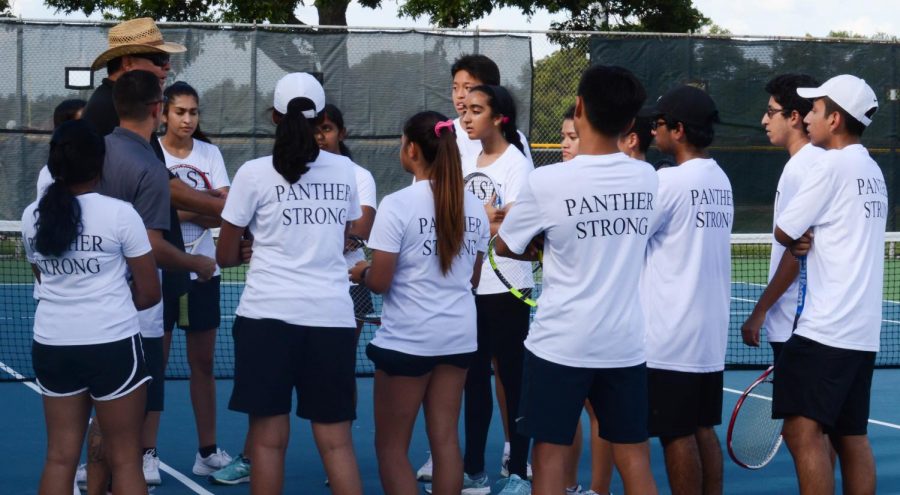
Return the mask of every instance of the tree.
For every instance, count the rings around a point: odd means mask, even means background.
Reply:
[[[0,0],[0,17],[12,17],[11,6],[9,0]]]
[[[441,27],[457,27],[464,26],[491,13],[494,8],[509,7],[521,10],[524,15],[530,16],[541,7],[552,13],[565,12],[570,13],[570,19],[551,25],[553,30],[578,30],[670,32],[686,32],[696,30],[710,22],[693,5],[692,0],[555,0],[540,2],[533,0],[501,0],[492,2],[488,0],[473,0],[462,2],[455,0],[407,0],[400,8],[400,14],[415,18],[425,15],[429,17],[430,22]]]
[[[83,12],[86,16],[98,12],[108,19],[125,19],[145,16],[167,21],[244,22],[267,22],[275,24],[305,24],[293,14],[297,7],[303,4],[303,0],[44,0],[46,5],[64,13]],[[315,0],[320,25],[346,25],[346,10],[350,0]],[[380,0],[359,0],[359,4],[376,9],[380,4]]]

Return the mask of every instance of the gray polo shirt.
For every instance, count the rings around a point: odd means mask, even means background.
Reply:
[[[101,182],[96,192],[131,203],[142,219],[146,228],[166,231],[170,230],[170,196],[168,172],[164,164],[160,162],[149,142],[136,133],[117,126],[112,132],[105,137],[106,153]]]

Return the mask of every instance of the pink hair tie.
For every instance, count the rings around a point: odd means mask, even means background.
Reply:
[[[434,125],[434,129],[435,135],[440,138],[441,134],[441,130],[445,128],[450,128],[451,132],[455,132],[454,129],[454,124],[452,120],[447,120],[445,121],[440,121]]]
[[[508,116],[503,116],[501,119],[501,123],[504,124],[505,124],[509,123],[510,119]]]

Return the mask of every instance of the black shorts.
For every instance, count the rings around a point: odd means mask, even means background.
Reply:
[[[291,411],[292,393],[296,389],[297,403],[296,415],[315,422],[330,423],[355,420],[355,374],[356,328],[333,328],[298,326],[271,319],[251,319],[239,316],[234,321],[233,332],[235,355],[235,370],[233,391],[229,404],[229,409],[257,416],[269,416],[287,414]]]
[[[379,347],[369,343],[366,347],[366,354],[374,364],[376,370],[380,370],[391,376],[419,377],[431,372],[437,365],[449,365],[467,370],[475,352],[457,354],[433,356],[419,356]]]
[[[871,387],[876,353],[831,347],[795,334],[785,344],[774,371],[775,377],[773,391],[773,417],[780,418],[799,416],[810,418],[822,424],[826,433],[840,435],[863,435],[867,433]]]
[[[375,312],[371,292],[367,287],[360,285],[350,285],[349,291],[353,302],[355,315],[367,315]]]
[[[772,350],[773,354],[773,364],[777,362],[783,348],[785,342],[770,342],[770,346]]]
[[[622,368],[582,368],[565,366],[541,359],[526,349],[525,356],[522,394],[517,425],[519,433],[537,441],[563,445],[572,445],[585,399],[589,399],[598,419],[600,437],[614,443],[640,443],[647,440],[647,376],[645,364]]]
[[[177,304],[170,303],[170,308],[164,308],[164,315],[167,309],[174,313],[164,316],[166,324],[164,328],[167,331],[172,331],[174,326],[186,331],[204,331],[218,328],[221,320],[220,303],[220,288],[221,276],[216,276],[209,280],[204,282],[196,280],[191,280],[189,292],[178,298]]]
[[[33,341],[32,350],[32,358],[37,384],[43,395],[50,397],[66,397],[88,392],[94,400],[105,401],[117,399],[127,395],[151,379],[145,367],[142,341],[139,333],[130,337],[109,343],[82,345],[47,345]]]
[[[143,337],[144,360],[148,372],[151,376],[152,380],[147,389],[147,398],[146,411],[151,412],[160,412],[164,410],[165,375],[164,350],[164,342],[162,337],[154,338]]]
[[[721,424],[723,396],[723,371],[702,373],[687,372],[647,368],[649,396],[649,420],[648,427],[650,435],[656,437],[680,437],[694,434],[699,427],[711,427]]]

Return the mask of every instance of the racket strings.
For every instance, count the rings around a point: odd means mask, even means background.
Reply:
[[[783,441],[781,435],[783,420],[772,418],[772,393],[773,389],[771,378],[761,382],[746,392],[735,414],[729,434],[729,453],[738,464],[751,469],[757,469],[767,464],[774,456]]]

